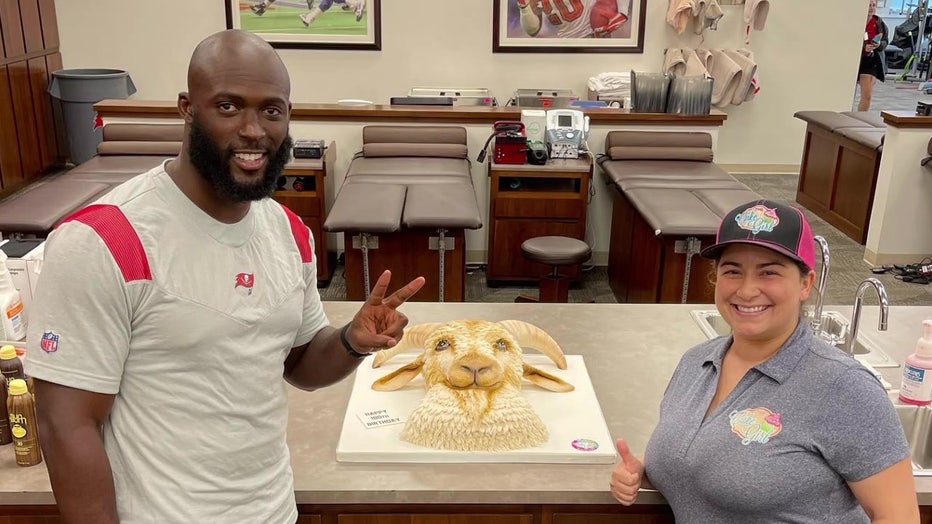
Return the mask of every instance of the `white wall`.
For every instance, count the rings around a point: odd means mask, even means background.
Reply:
[[[659,71],[664,48],[698,46],[701,38],[690,33],[678,36],[663,22],[668,1],[648,0],[644,54],[492,54],[491,49],[492,6],[487,0],[382,0],[382,51],[280,50],[291,73],[294,102],[332,102],[341,98],[363,98],[383,103],[417,85],[489,87],[502,102],[518,87],[569,87],[584,95],[586,78],[600,72],[623,70]],[[848,110],[852,100],[867,0],[774,0],[764,32],[753,32],[751,46],[758,62],[762,91],[753,102],[727,109],[729,116],[720,135],[716,161],[722,164],[798,165],[801,156],[804,126],[792,116],[795,111],[807,109]],[[186,65],[192,49],[202,38],[225,27],[223,0],[166,0],[144,2],[128,0],[59,0],[56,4],[64,67],[114,67],[129,70],[138,88],[137,99],[173,100],[184,87]],[[709,32],[704,46],[736,48],[744,45],[743,6],[722,6],[726,14],[717,32]]]

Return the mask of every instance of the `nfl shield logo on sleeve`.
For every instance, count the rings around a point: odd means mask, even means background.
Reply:
[[[43,333],[40,343],[41,349],[48,353],[57,352],[60,338],[60,335],[56,334],[52,331],[48,331]]]

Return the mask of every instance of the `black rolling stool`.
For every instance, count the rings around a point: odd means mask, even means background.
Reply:
[[[515,302],[568,302],[569,279],[559,273],[559,267],[579,264],[587,260],[591,254],[591,249],[585,242],[573,238],[561,236],[544,236],[528,239],[521,244],[522,255],[528,260],[552,266],[552,270],[550,274],[542,276],[539,285],[539,299],[525,296],[516,297]]]

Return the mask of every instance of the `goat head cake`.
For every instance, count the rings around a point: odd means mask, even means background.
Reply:
[[[548,441],[549,433],[543,422],[521,391],[523,378],[544,389],[556,392],[568,392],[574,389],[573,385],[524,361],[522,347],[535,348],[551,359],[559,369],[567,369],[566,359],[558,343],[541,328],[523,321],[511,320],[496,322],[481,320],[458,320],[449,322],[420,324],[407,329],[400,343],[391,349],[377,353],[372,367],[378,367],[397,354],[412,348],[419,348],[423,351],[411,362],[376,380],[371,387],[379,391],[397,391],[419,375],[424,377],[426,394],[408,418],[400,435],[401,439],[417,445],[438,449],[464,451],[504,451],[538,446]]]

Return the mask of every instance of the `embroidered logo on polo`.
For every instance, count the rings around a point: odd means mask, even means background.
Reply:
[[[735,410],[729,414],[729,420],[732,432],[741,437],[741,444],[747,445],[753,442],[764,444],[780,433],[782,429],[781,414],[775,413],[764,407],[757,407],[739,411]]]
[[[252,294],[253,287],[255,282],[255,278],[253,273],[238,273],[235,278],[235,283],[234,288],[239,294],[248,296]]]
[[[751,232],[756,235],[762,231],[773,232],[774,228],[778,225],[780,221],[775,208],[768,208],[763,205],[759,204],[745,210],[737,215],[736,214],[735,221],[741,229],[752,231]]]

